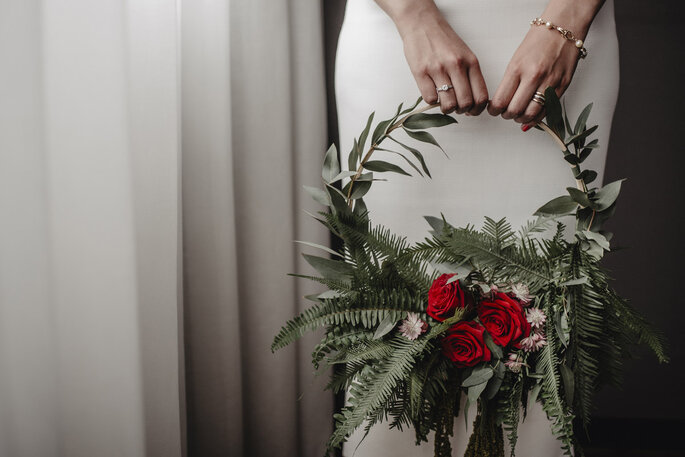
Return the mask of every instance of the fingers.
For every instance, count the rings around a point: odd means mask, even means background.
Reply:
[[[472,107],[467,113],[471,115],[478,115],[486,108],[488,101],[488,94],[487,87],[478,63],[477,62],[469,68],[468,74],[474,102]]]
[[[504,119],[514,119],[518,122],[528,122],[534,118],[539,112],[542,107],[537,103],[533,102],[533,96],[539,88],[539,82],[534,80],[529,79],[520,82],[516,92],[502,116]]]
[[[469,79],[467,67],[467,64],[464,60],[460,59],[449,64],[449,72],[455,92],[457,105],[456,109],[457,113],[462,114],[472,109],[474,102]]]
[[[467,113],[474,115],[480,114],[487,104],[488,98],[487,88],[476,58],[475,56],[468,58],[450,58],[445,62],[414,74],[419,89],[423,98],[427,103],[432,104],[439,102],[442,112],[446,114],[455,111],[460,114]],[[436,90],[444,85],[453,86],[447,90],[443,91]]]
[[[435,84],[431,78],[426,74],[424,73],[419,75],[415,75],[416,82],[422,97],[425,102],[429,104],[434,104],[438,102],[438,95]]]
[[[454,111],[457,106],[457,101],[453,87],[437,92],[440,104],[441,111],[446,114]],[[446,74],[442,72],[432,77],[435,84],[434,91],[443,86],[447,86],[454,85]]]
[[[492,99],[488,105],[488,111],[490,115],[497,116],[505,112],[510,102],[520,83],[520,77],[515,73],[507,70],[503,79],[492,98]]]
[[[529,124],[535,119],[537,119],[544,110],[544,104],[534,101],[531,96],[530,101],[523,112],[514,118],[517,123]],[[540,87],[533,94],[535,97],[535,93],[539,93],[544,94],[545,88]]]

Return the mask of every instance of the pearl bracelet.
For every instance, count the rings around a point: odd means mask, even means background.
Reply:
[[[537,26],[543,25],[552,31],[552,29],[556,30],[566,39],[574,42],[575,46],[579,49],[580,57],[584,59],[588,54],[587,50],[584,46],[583,40],[576,38],[572,32],[543,19],[538,17],[533,20],[529,24]]]

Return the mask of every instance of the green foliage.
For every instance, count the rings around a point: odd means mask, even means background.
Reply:
[[[506,434],[514,457],[518,426],[530,402],[539,401],[551,422],[552,433],[560,440],[566,455],[580,452],[573,434],[573,419],[578,416],[586,426],[592,414],[594,393],[604,384],[619,385],[623,361],[637,344],[647,344],[662,363],[668,360],[663,337],[610,287],[609,277],[598,261],[610,247],[610,235],[600,229],[615,210],[622,180],[597,188],[589,187],[598,173],[580,168],[598,142],[589,138],[598,127],[586,127],[593,104],[586,106],[572,126],[553,90],[547,89],[547,121],[539,126],[555,139],[572,171],[577,186],[539,208],[537,216],[516,233],[505,219],[485,218],[482,228],[451,226],[444,218],[427,217],[432,236],[414,245],[386,228],[372,224],[363,199],[383,173],[408,174],[404,169],[373,155],[385,153],[399,155],[417,174],[431,176],[422,152],[395,136],[402,134],[427,145],[440,147],[434,137],[423,129],[441,127],[457,123],[449,115],[424,113],[425,108],[399,106],[393,117],[374,124],[374,114],[370,115],[348,158],[348,169],[342,171],[335,146],[325,153],[322,171],[323,189],[305,188],[326,210],[312,216],[336,237],[340,250],[303,242],[334,257],[304,256],[317,275],[293,275],[326,285],[327,291],[309,298],[314,304],[284,325],[273,341],[272,351],[293,343],[307,331],[324,327],[325,335],[312,351],[312,364],[322,371],[333,367],[328,389],[348,392],[348,403],[335,417],[336,427],[328,443],[329,451],[341,445],[357,427],[367,432],[375,425],[386,420],[391,428],[413,427],[417,444],[435,435],[435,457],[448,457],[452,453],[449,441],[462,392],[467,394],[469,403],[478,402],[477,432],[469,445],[470,455],[502,456],[502,428]],[[457,368],[441,351],[440,336],[460,319],[479,320],[473,309],[464,309],[440,323],[426,314],[428,291],[434,279],[442,272],[459,273],[454,279],[477,301],[489,294],[492,284],[513,293],[512,284],[525,284],[534,298],[532,305],[546,314],[544,332],[547,344],[535,353],[497,346],[486,331],[485,342],[493,354],[492,360],[469,368]],[[401,333],[398,325],[411,312],[428,324],[428,330],[412,341]],[[576,216],[575,237],[567,241],[559,217]],[[507,370],[504,365],[512,351],[523,364],[520,371]],[[409,155],[385,149],[380,145],[388,139]]]

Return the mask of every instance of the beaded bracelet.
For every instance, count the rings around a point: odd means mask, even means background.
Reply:
[[[558,31],[564,38],[575,43],[575,46],[579,49],[580,57],[584,59],[588,54],[587,50],[584,46],[583,40],[576,38],[572,32],[543,19],[538,17],[530,22],[530,24],[538,26],[543,25],[550,29],[554,29]]]

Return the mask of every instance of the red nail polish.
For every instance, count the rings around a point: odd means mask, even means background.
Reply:
[[[529,130],[532,126],[530,125],[523,125],[521,128],[522,131],[525,132]]]

